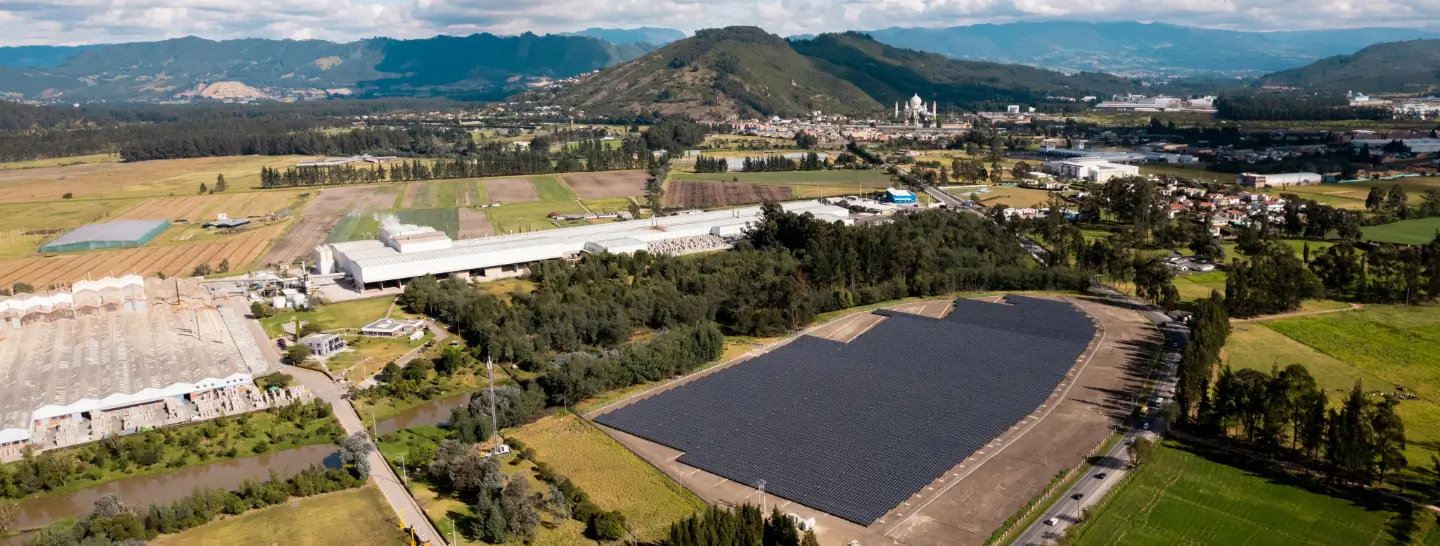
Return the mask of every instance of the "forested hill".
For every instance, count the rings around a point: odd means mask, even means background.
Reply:
[[[630,62],[587,77],[555,94],[535,93],[532,98],[578,107],[595,114],[688,114],[698,117],[773,115],[792,116],[820,110],[830,113],[849,114],[880,111],[881,105],[851,83],[818,69],[811,61],[795,52],[785,40],[754,27],[730,27],[697,31],[696,36],[675,42]]]
[[[1367,47],[1352,55],[1340,55],[1323,59],[1307,66],[1274,73],[1262,78],[1263,85],[1300,87],[1332,91],[1352,91],[1370,93],[1432,94],[1440,89],[1440,39],[1421,39],[1409,41],[1377,44]]]
[[[56,48],[20,51],[18,47],[0,50],[0,73],[0,97],[72,101],[156,101],[180,98],[285,98],[299,92],[323,96],[326,90],[344,89],[352,93],[443,94],[453,89],[499,92],[541,78],[565,78],[631,59],[645,53],[647,46],[615,45],[593,37],[548,35],[540,36],[528,33],[517,36],[473,35],[465,37],[440,36],[416,40],[371,39],[347,43],[257,39],[214,41],[193,37],[62,50]]]
[[[800,54],[811,58],[821,70],[851,82],[883,105],[906,101],[916,93],[927,102],[937,101],[945,105],[971,108],[987,103],[1041,103],[1046,96],[1064,96],[1077,98],[1086,95],[1104,96],[1131,90],[1131,82],[1108,74],[1082,72],[1068,76],[1062,73],[1023,65],[954,60],[937,54],[893,47],[876,41],[866,34],[848,32],[841,34],[824,34],[808,40],[793,40],[790,45]]]

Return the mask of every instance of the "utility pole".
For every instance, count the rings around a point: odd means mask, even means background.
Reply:
[[[408,486],[408,473],[406,467],[405,457],[405,453],[401,453],[402,463],[402,485]]]
[[[760,496],[762,503],[762,517],[764,517],[767,512],[766,504],[765,489],[766,484],[765,480],[761,479],[756,482],[755,486],[759,490]]]
[[[492,455],[497,454],[500,441],[499,436],[498,423],[496,405],[496,399],[494,390],[493,371],[493,361],[488,355],[486,364],[492,423],[493,441]]]

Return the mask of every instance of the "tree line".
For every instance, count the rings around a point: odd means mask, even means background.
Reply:
[[[293,497],[305,497],[364,486],[365,480],[344,469],[329,469],[316,465],[288,479],[282,479],[272,471],[269,480],[262,482],[247,480],[236,490],[197,488],[191,495],[171,503],[152,504],[143,512],[123,503],[117,495],[108,494],[96,501],[91,512],[72,524],[64,521],[53,522],[38,531],[28,542],[28,546],[141,546],[158,535],[175,533],[209,523],[221,515],[238,515],[250,510],[281,504]]]
[[[1222,95],[1215,100],[1218,118],[1234,120],[1384,120],[1394,118],[1394,112],[1387,108],[1360,106],[1351,106],[1348,98],[1343,94],[1332,92],[1304,93],[1292,92],[1281,93],[1272,92],[1233,94]]]
[[[819,542],[813,530],[808,530],[801,534],[795,523],[789,516],[781,514],[777,506],[767,517],[757,506],[746,503],[732,510],[714,506],[673,523],[666,538],[660,543],[664,546],[818,546]]]

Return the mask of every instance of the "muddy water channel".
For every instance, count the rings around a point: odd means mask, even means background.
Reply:
[[[464,406],[468,401],[471,393],[460,393],[428,402],[408,409],[378,423],[375,430],[377,434],[384,434],[406,428],[430,425],[440,425],[448,422],[453,409]]]
[[[19,514],[13,528],[26,529],[41,527],[57,519],[82,516],[91,512],[95,500],[109,493],[117,493],[125,504],[142,511],[152,503],[169,503],[189,495],[197,488],[236,489],[245,480],[263,481],[268,479],[272,470],[283,479],[294,475],[316,463],[339,468],[338,453],[335,446],[328,444],[305,446],[265,455],[218,462],[155,475],[134,477],[106,483],[71,494],[25,499],[18,502]],[[13,544],[23,544],[28,537],[21,536],[9,542]]]

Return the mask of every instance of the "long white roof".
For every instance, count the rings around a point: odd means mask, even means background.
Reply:
[[[593,225],[457,241],[449,248],[418,252],[402,253],[375,239],[332,244],[332,248],[355,267],[345,267],[362,282],[371,283],[422,276],[560,258],[583,251],[587,243],[632,239],[644,243],[709,234],[715,229],[749,224],[759,217],[760,207],[743,208]],[[799,213],[810,213],[825,219],[844,218],[849,214],[845,209],[813,201],[782,203],[784,210]]]

